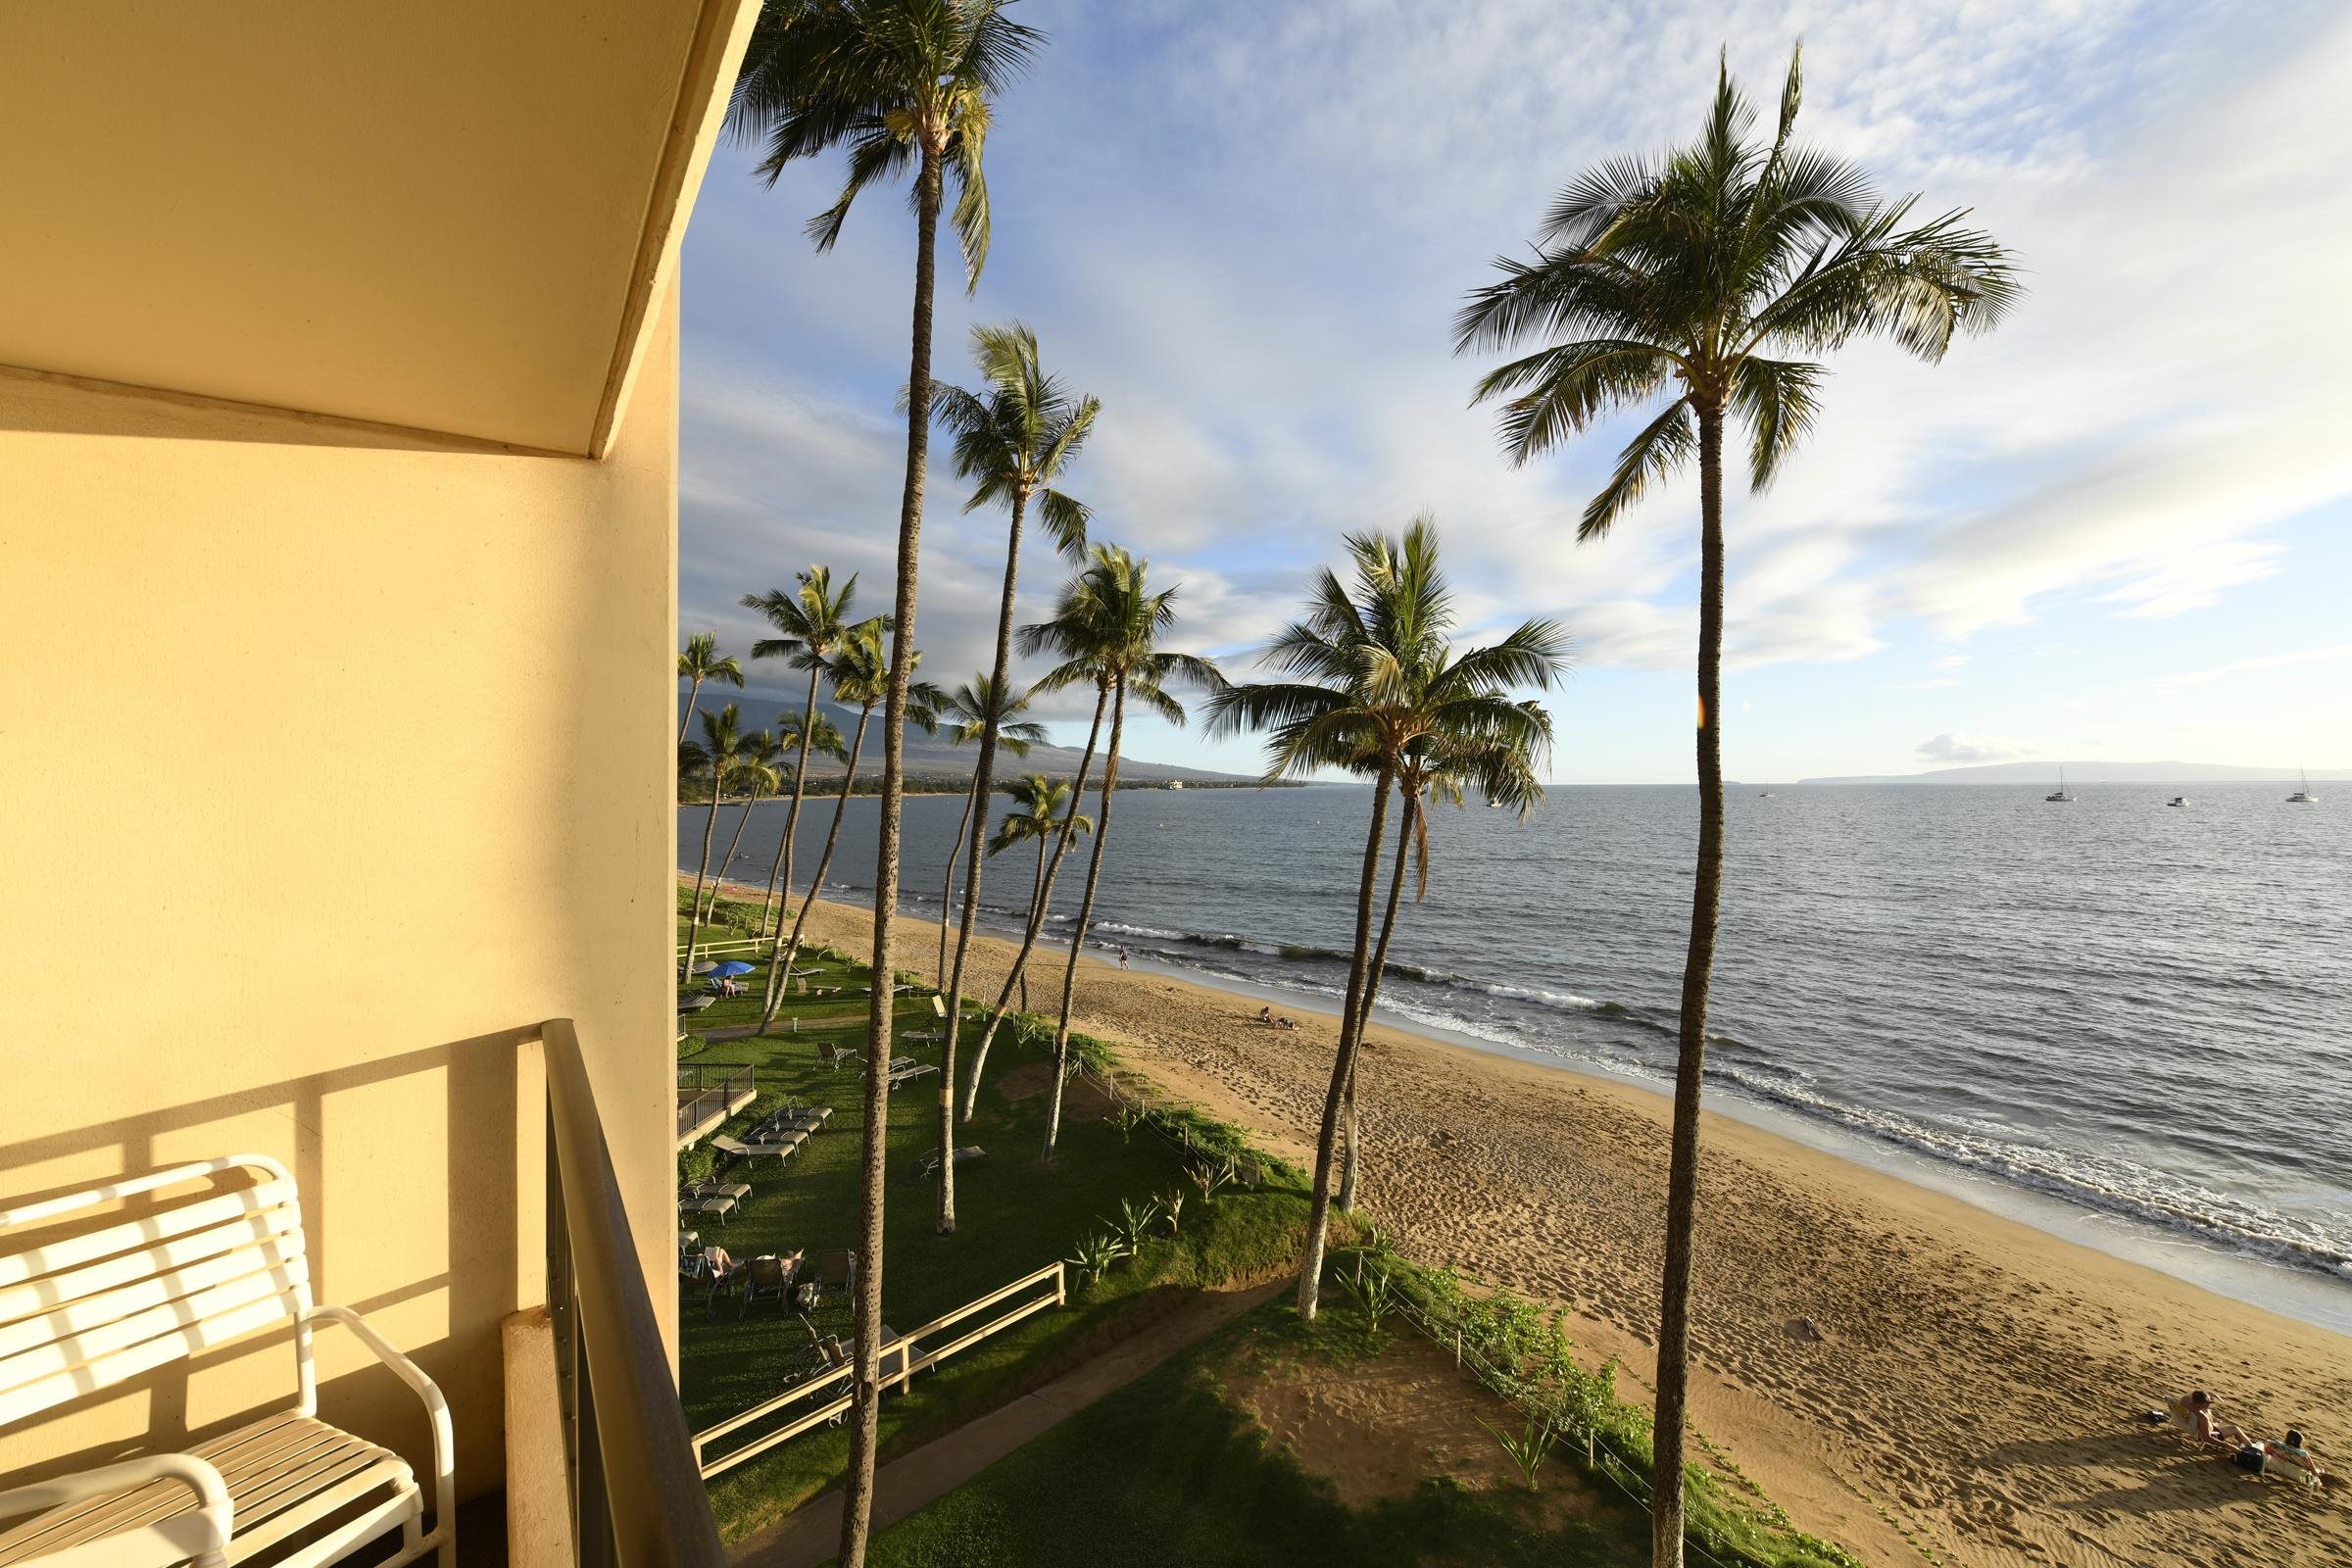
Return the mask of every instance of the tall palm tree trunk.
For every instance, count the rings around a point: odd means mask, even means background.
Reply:
[[[1109,693],[1107,686],[1099,687],[1098,702],[1080,766],[1073,785],[1072,798],[1037,898],[1032,906],[1021,945],[1006,975],[991,1016],[972,1057],[960,1118],[968,1123],[973,1117],[987,1055],[1005,1015],[1016,985],[1020,985],[1051,903],[1053,886],[1070,843],[1083,801],[1083,789],[1096,753]]]
[[[948,958],[950,938],[955,925],[953,910],[956,864],[962,857],[966,835],[969,830],[976,794],[967,788],[965,803],[956,838],[949,857],[943,893],[939,955],[936,973],[938,987],[944,991],[948,984]]]
[[[940,1183],[936,1228],[941,1235],[955,1232],[954,1093],[956,1054],[960,1030],[964,963],[981,889],[986,821],[984,813],[980,832],[973,835],[967,858],[961,924],[947,989],[944,1055],[941,1074],[940,1141]],[[1021,535],[1028,493],[1016,487],[1013,494],[989,702],[1000,707],[1008,701],[1010,649]],[[985,715],[974,772],[974,800],[985,802],[991,789],[998,737],[993,715]]]
[[[1396,856],[1380,935],[1372,957],[1360,1006],[1357,1030],[1359,1041],[1368,1030],[1376,997],[1385,972],[1392,938],[1397,922],[1401,889],[1419,808],[1418,792],[1404,798]],[[1360,1062],[1349,1070],[1344,1107],[1345,1129],[1341,1177],[1337,1204],[1344,1213],[1353,1210],[1361,1161],[1356,1106],[1356,1083]]]
[[[687,951],[682,967],[682,978],[691,978],[702,923],[702,894],[709,868],[713,838],[716,814],[719,808],[724,770],[713,762],[713,792],[709,806],[700,865],[691,907]]]
[[[759,797],[757,786],[745,797],[742,813],[731,837],[726,855],[721,859],[717,875],[712,880],[710,895],[705,918],[710,918],[714,913],[726,876],[738,849],[753,808]]]
[[[688,702],[681,716],[681,725],[677,740],[679,745],[684,745],[695,710],[695,706],[699,699],[699,689],[703,681],[703,677],[697,676],[692,679]]]
[[[809,892],[797,913],[779,964],[784,979],[769,989],[775,1000],[762,1018],[761,1034],[772,1028],[773,1020],[780,1008],[789,983],[790,969],[802,941],[809,911],[824,882],[846,810],[872,710],[870,706],[861,710],[830,826],[812,879]]]
[[[1049,1165],[1054,1157],[1067,1070],[1068,1041],[1076,976],[1102,865],[1119,764],[1126,682],[1123,676],[1115,683],[1111,712],[1111,725],[1101,788],[1101,800],[1091,847],[1088,870],[1063,979],[1054,1054],[1054,1072],[1051,1095],[1048,1125],[1040,1160]]]
[[[1722,411],[1700,406],[1698,412],[1702,540],[1696,751],[1700,813],[1699,837],[1681,1007],[1668,1185],[1653,1440],[1653,1563],[1656,1568],[1681,1568],[1685,1528],[1684,1489],[1689,1340],[1706,1020],[1719,909],[1724,842],[1720,688],[1726,549],[1722,529]]]
[[[1318,1308],[1320,1274],[1326,1249],[1338,1119],[1360,1037],[1359,1028],[1378,869],[1385,832],[1389,794],[1395,771],[1385,760],[1376,780],[1376,792],[1360,875],[1349,977],[1343,1007],[1341,1038],[1319,1130],[1305,1252],[1298,1298],[1298,1312],[1303,1320],[1312,1321]]]
[[[805,793],[809,750],[817,700],[819,670],[811,668],[792,795],[782,834],[771,870],[761,914],[760,933],[766,935],[769,908],[776,905],[779,884],[785,898],[789,898],[793,850],[797,820]],[[781,937],[781,917],[779,912],[777,934]]]
[[[918,239],[907,398],[907,451],[898,543],[895,612],[884,731],[884,757],[877,853],[861,1177],[851,1439],[838,1560],[842,1568],[863,1568],[870,1531],[878,1431],[888,1094],[895,1002],[894,928],[899,886],[906,710],[914,652],[917,571],[932,396],[930,375],[936,234],[943,181],[942,147],[925,140],[917,185]]]
[[[1047,877],[1047,860],[1048,841],[1041,837],[1038,848],[1038,864],[1033,884],[1032,898],[1030,902],[1030,918],[1037,919],[1045,897]],[[1023,1011],[1029,1010],[1029,996],[1025,968],[1020,977],[1020,1004]]]

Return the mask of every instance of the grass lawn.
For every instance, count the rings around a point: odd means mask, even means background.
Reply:
[[[891,1096],[884,1320],[907,1330],[1072,1252],[1080,1239],[1118,1215],[1122,1200],[1141,1201],[1181,1190],[1187,1198],[1176,1236],[1163,1219],[1140,1253],[1082,1290],[1073,1271],[1070,1305],[1041,1313],[949,1360],[883,1403],[881,1456],[886,1460],[1039,1385],[1174,1308],[1198,1289],[1275,1275],[1296,1259],[1307,1210],[1302,1182],[1283,1171],[1254,1191],[1230,1186],[1208,1201],[1189,1180],[1183,1153],[1148,1129],[1121,1130],[1083,1083],[1073,1084],[1054,1168],[1038,1167],[1051,1068],[1007,1024],[995,1045],[978,1115],[956,1137],[988,1152],[957,1170],[958,1232],[946,1238],[934,1232],[936,1186],[918,1173],[921,1157],[935,1148],[940,1075],[928,1074]],[[760,1099],[728,1125],[738,1131],[783,1100],[833,1106],[832,1120],[781,1165],[765,1159],[725,1172],[756,1191],[730,1221],[699,1219],[694,1228],[737,1256],[855,1247],[863,1086],[856,1068],[831,1069],[816,1060],[819,1043],[865,1049],[865,998],[804,1000],[795,995],[770,1037],[686,1043],[681,1064],[753,1064]],[[699,1290],[682,1297],[680,1371],[688,1427],[699,1431],[776,1395],[809,1344],[808,1330],[793,1312],[765,1302],[742,1316],[732,1298],[707,1311]],[[712,1480],[710,1494],[724,1536],[737,1540],[837,1483],[847,1456],[847,1431],[821,1427]],[[865,985],[865,970],[841,955],[804,952],[809,986]],[[694,1016],[695,1029],[712,1032],[757,1024],[758,997],[727,1000]],[[901,1031],[937,1027],[928,993],[899,1000]],[[845,1303],[819,1309],[816,1328],[849,1337]],[[937,1064],[938,1044],[899,1044],[896,1053]],[[709,1165],[708,1148],[681,1154],[682,1171]],[[965,1059],[979,1025],[966,1021]]]
[[[1376,1332],[1349,1305],[1333,1303],[1310,1330],[1284,1303],[1274,1300],[1064,1422],[875,1538],[869,1561],[892,1568],[985,1568],[1063,1562],[1103,1566],[1184,1563],[1190,1568],[1306,1568],[1416,1563],[1578,1568],[1647,1563],[1647,1519],[1636,1506],[1585,1489],[1557,1463],[1539,1476],[1544,1492],[1530,1494],[1515,1481],[1497,1485],[1486,1456],[1460,1447],[1431,1454],[1426,1471],[1353,1506],[1268,1432],[1231,1393],[1230,1382],[1257,1368],[1286,1365],[1291,1378],[1377,1381],[1373,1360],[1407,1347],[1389,1343],[1407,1331],[1391,1324]],[[1366,1433],[1322,1428],[1324,1445],[1342,1463]],[[1409,1398],[1392,1417],[1410,1425],[1416,1418]],[[1500,1400],[1492,1400],[1496,1424],[1511,1422]]]

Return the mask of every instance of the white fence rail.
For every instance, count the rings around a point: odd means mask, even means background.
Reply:
[[[881,1388],[906,1388],[912,1376],[1046,1308],[1066,1304],[1065,1265],[1058,1260],[883,1345]],[[768,1400],[692,1436],[696,1460],[706,1481],[849,1410],[853,1400],[847,1389],[852,1367],[846,1364],[818,1373]],[[782,1425],[713,1457],[712,1445],[807,1400],[814,1402]],[[928,1349],[926,1344],[1012,1298],[1034,1290],[1038,1293],[975,1328],[965,1329]]]

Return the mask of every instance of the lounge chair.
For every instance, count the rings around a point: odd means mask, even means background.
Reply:
[[[818,1050],[818,1059],[829,1067],[837,1070],[843,1065],[862,1060],[862,1053],[852,1051],[844,1047],[832,1045],[819,1045]]]
[[[748,1183],[724,1183],[710,1181],[689,1184],[685,1190],[689,1196],[697,1198],[724,1197],[733,1199],[739,1203],[748,1200],[754,1190]]]
[[[811,1304],[816,1304],[825,1297],[837,1291],[846,1294],[854,1290],[857,1278],[857,1255],[853,1250],[836,1250],[818,1253],[813,1265]]]
[[[771,1156],[780,1160],[792,1153],[806,1138],[806,1133],[781,1134],[776,1139],[746,1143],[724,1135],[714,1136],[710,1141],[713,1148],[736,1157],[750,1159],[762,1155]]]
[[[774,1112],[759,1125],[762,1136],[777,1132],[798,1132],[806,1134],[820,1130],[832,1113],[832,1106],[814,1108],[792,1107]]]
[[[984,1156],[985,1151],[979,1146],[967,1146],[956,1149],[953,1162],[958,1167]],[[921,1175],[927,1179],[937,1179],[941,1168],[939,1153],[936,1150],[924,1155],[920,1168]]]
[[[701,1011],[714,1004],[719,997],[708,991],[703,991],[679,1000],[677,1010],[681,1014]]]
[[[911,1058],[902,1057],[894,1060],[889,1070],[889,1081],[894,1088],[919,1077],[939,1070],[936,1065],[918,1062]]]
[[[763,1298],[771,1298],[781,1304],[789,1301],[801,1266],[802,1254],[797,1252],[787,1257],[765,1255],[753,1258],[740,1270],[744,1283],[739,1318],[748,1313],[749,1307]]]
[[[723,1224],[739,1204],[739,1199],[721,1194],[701,1195],[690,1191],[682,1191],[679,1198],[679,1213],[717,1217]]]

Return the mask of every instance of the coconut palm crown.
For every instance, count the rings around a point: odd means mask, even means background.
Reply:
[[[771,186],[789,163],[839,147],[848,152],[847,179],[836,202],[805,225],[820,252],[835,245],[857,197],[871,184],[898,176],[914,163],[954,183],[957,195],[951,214],[970,287],[975,289],[990,247],[991,219],[983,157],[995,97],[1024,69],[1044,42],[1042,33],[1007,19],[1005,0],[769,0],[755,26],[729,105],[728,122],[742,140],[765,147],[757,171]]]
[[[1579,538],[1598,537],[1651,487],[1700,455],[1701,437],[1729,414],[1747,431],[1750,485],[1765,489],[1815,421],[1822,368],[1806,359],[1863,337],[1886,337],[1926,362],[1940,360],[1958,333],[1989,330],[2022,292],[2012,257],[1958,211],[1915,220],[1916,196],[1882,201],[1858,167],[1791,140],[1801,95],[1801,54],[1791,58],[1770,145],[1751,141],[1754,114],[1723,66],[1705,127],[1693,143],[1657,158],[1626,157],[1603,162],[1564,188],[1546,215],[1532,258],[1497,257],[1498,280],[1475,291],[1454,319],[1457,353],[1542,341],[1544,346],[1493,369],[1477,384],[1474,401],[1502,400],[1501,440],[1512,462],[1525,463],[1608,416],[1673,396],[1622,450],[1611,477],[1583,511]]]

